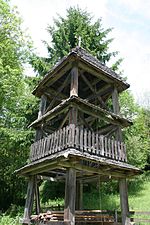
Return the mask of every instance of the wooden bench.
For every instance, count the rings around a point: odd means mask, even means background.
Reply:
[[[146,211],[130,211],[130,221],[137,225],[138,224],[145,223],[150,224],[150,212]]]

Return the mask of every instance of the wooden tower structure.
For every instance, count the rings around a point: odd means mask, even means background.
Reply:
[[[34,199],[36,204],[36,213],[40,214],[40,203],[38,185],[38,177],[45,176],[65,180],[65,195],[64,218],[63,222],[50,222],[47,224],[62,224],[75,225],[75,207],[82,210],[82,192],[83,184],[81,181],[92,180],[99,176],[104,177],[111,177],[119,180],[120,197],[120,201],[122,213],[122,224],[125,225],[129,210],[126,178],[139,174],[140,170],[127,163],[126,147],[122,139],[122,129],[129,126],[133,123],[120,115],[118,95],[130,86],[118,75],[95,58],[81,47],[75,47],[68,55],[61,59],[45,77],[40,81],[33,94],[41,99],[38,117],[30,126],[36,129],[36,133],[35,142],[31,145],[30,159],[29,163],[17,171],[20,174],[28,177],[28,186],[26,202],[24,213],[23,224],[30,224],[30,218]]]

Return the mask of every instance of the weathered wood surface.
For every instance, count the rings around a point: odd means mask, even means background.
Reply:
[[[86,224],[90,223],[95,224],[109,225],[111,224],[120,225],[122,224],[118,222],[118,215],[120,218],[121,213],[120,211],[116,211],[100,210],[76,210],[75,213],[75,220],[76,218],[75,224],[82,223],[82,224],[86,223]],[[146,211],[130,211],[130,221],[133,222],[148,224],[150,223],[150,218],[148,218],[146,217],[150,215],[150,212]],[[46,224],[51,224],[60,225],[60,224],[64,225],[66,224],[63,220],[64,211],[47,211],[50,212],[50,217],[47,218],[53,217],[54,219],[50,221],[47,221]],[[47,217],[47,213],[42,213],[39,215],[35,215],[30,217],[33,218],[39,217],[43,219],[42,220]],[[45,224],[46,223],[39,222],[37,223],[42,225]],[[116,218],[116,214],[117,212],[117,216]]]
[[[70,225],[75,225],[75,206],[76,190],[76,170],[72,168],[68,168],[67,171],[66,175],[65,190],[65,198],[64,215],[64,221],[70,221]]]
[[[74,96],[72,95],[78,96],[78,69],[77,65],[73,67],[71,71],[71,83],[70,96]]]
[[[88,222],[93,224],[95,221],[95,223],[102,222],[110,224],[112,224],[118,221],[115,221],[114,211],[100,210],[76,210],[74,216],[75,214],[75,224]],[[47,213],[42,213],[39,215],[32,215],[31,217],[31,221],[34,222],[38,222],[42,224],[42,222],[45,222],[47,224],[52,224],[56,222],[56,224],[60,222],[70,222],[71,225],[71,220],[64,221],[63,220],[64,214],[65,216],[65,211],[47,211]]]
[[[23,219],[22,224],[28,224],[28,222],[29,222],[32,210],[34,198],[35,186],[35,176],[33,176],[29,178],[27,193],[26,201],[25,206]]]
[[[119,161],[127,162],[126,153],[126,147],[124,143],[122,142],[117,141],[108,138],[86,129],[81,127],[75,126],[74,124],[70,124],[70,125],[56,131],[47,137],[40,140],[32,144],[31,147],[30,160],[33,161],[37,160],[46,156],[59,152],[68,148],[74,148],[82,152],[87,152],[91,154],[92,155],[102,156]]]
[[[118,215],[120,218],[121,213],[120,211],[100,210],[76,210],[75,213],[76,222],[75,224],[81,223],[85,223],[86,221],[86,224],[90,223],[95,224],[93,223],[104,224],[110,224],[121,225],[118,220]],[[148,211],[130,211],[129,213],[130,215],[130,219],[128,219],[132,222],[145,223],[149,224],[150,222],[150,217],[148,218],[146,217],[150,215],[150,212]],[[57,221],[53,220],[54,221],[49,221],[45,224],[56,224],[54,225],[61,224],[65,225],[64,221],[60,221],[64,219],[63,218],[64,211],[50,211],[50,215],[55,217],[56,218],[57,216]],[[43,218],[46,217],[47,213],[41,213],[40,216],[41,217]],[[37,215],[33,216],[31,217],[33,218],[37,217],[35,216]],[[42,222],[39,224],[43,224]],[[117,217],[116,215],[117,212]]]
[[[44,89],[45,92],[45,87],[47,87],[47,89],[55,83],[61,77],[69,71],[72,66],[72,61],[79,61],[79,68],[92,74],[95,79],[95,77],[99,78],[96,81],[101,79],[105,81],[109,84],[116,83],[116,85],[118,85],[120,91],[122,91],[128,88],[130,86],[126,82],[122,80],[120,76],[110,69],[103,64],[101,64],[98,60],[83,49],[76,47],[78,48],[72,50],[68,55],[66,58],[66,56],[58,62],[50,72],[44,77],[36,88],[33,92],[36,96],[40,97]]]
[[[53,119],[55,117],[59,115],[63,112],[67,110],[71,107],[75,107],[78,108],[79,111],[86,113],[91,116],[95,118],[99,118],[103,120],[108,122],[108,123],[121,126],[122,128],[125,127],[132,125],[132,123],[131,121],[120,116],[112,112],[106,110],[89,102],[74,95],[63,101],[58,105],[45,114],[40,118],[36,120],[28,126],[31,127],[35,127],[40,126],[43,122],[46,123]]]
[[[120,179],[119,181],[119,185],[120,199],[121,210],[122,218],[122,225],[125,225],[129,223],[127,223],[129,215],[129,210],[128,197],[127,182],[125,178],[124,179]]]

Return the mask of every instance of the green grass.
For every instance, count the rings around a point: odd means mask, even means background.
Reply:
[[[130,210],[145,211],[150,211],[150,181],[144,181],[142,185],[142,189],[135,195],[137,196],[133,195],[129,195],[129,200]]]
[[[142,177],[137,180],[139,181],[134,181],[130,182],[128,194],[129,194],[129,202],[130,210],[141,211],[150,211],[150,178],[146,179],[143,180]],[[99,209],[116,210],[114,209],[120,210],[120,198],[118,193],[115,194],[111,193],[111,195],[108,191],[108,193],[99,191],[96,192],[96,191],[91,194],[92,193],[88,193],[84,194],[84,202],[85,208],[90,209]]]
[[[1,215],[0,218],[0,225],[20,225],[19,221],[19,219],[20,221],[19,216],[17,216],[13,218],[7,215]]]

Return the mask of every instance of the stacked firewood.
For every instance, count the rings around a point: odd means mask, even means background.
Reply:
[[[114,222],[114,216],[107,214],[103,214],[96,212],[95,213],[92,211],[81,211],[77,212],[76,210],[76,216],[75,214],[76,220],[76,222],[96,222],[107,222],[111,223]],[[39,215],[32,215],[31,218],[31,223],[36,224],[48,224],[48,223],[53,221],[54,222],[58,221],[60,222],[64,220],[64,212],[62,211],[48,211],[44,213],[40,213]]]
[[[60,215],[54,214],[50,211],[45,212],[47,213],[41,213],[38,215],[32,215],[31,218],[31,222],[34,223],[38,222],[42,222],[46,224],[46,222],[51,221],[58,221],[60,217]]]

